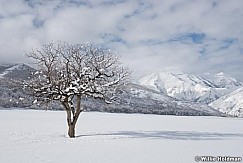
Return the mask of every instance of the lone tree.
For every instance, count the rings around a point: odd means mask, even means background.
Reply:
[[[38,71],[34,73],[31,79],[25,85],[32,93],[38,101],[46,103],[54,101],[59,101],[65,109],[67,114],[68,134],[71,138],[75,137],[75,126],[80,114],[84,109],[81,103],[83,97],[87,97],[103,99],[107,104],[112,103],[116,98],[117,91],[127,83],[130,73],[128,69],[121,66],[118,55],[108,50],[98,48],[90,44],[49,43],[43,46],[42,50],[33,50],[26,55],[37,63]]]

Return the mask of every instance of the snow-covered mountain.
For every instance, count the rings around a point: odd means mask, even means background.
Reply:
[[[205,116],[209,115],[214,116],[226,116],[217,110],[214,109],[205,104],[196,103],[181,101],[174,98],[168,96],[157,91],[135,84],[130,84],[123,92],[120,96],[120,101],[116,104],[105,105],[101,102],[97,100],[93,101],[86,100],[85,104],[90,110],[95,111],[121,112],[132,113],[156,114],[168,115],[201,116]],[[105,110],[96,110],[102,108]]]
[[[210,74],[205,75],[202,77],[175,71],[173,72],[163,72],[151,74],[139,80],[139,84],[131,83],[127,89],[121,94],[120,103],[116,104],[107,105],[98,100],[94,101],[86,98],[83,104],[87,106],[87,110],[94,111],[119,112],[134,113],[143,113],[179,115],[210,115],[225,116],[221,112],[229,114],[242,116],[242,100],[243,84],[239,81],[223,73],[219,73],[214,75]],[[24,64],[17,64],[13,65],[0,65],[0,106],[7,107],[19,107],[38,108],[33,105],[33,97],[24,98],[28,95],[18,83],[17,80],[26,80],[35,70]],[[53,109],[60,109],[60,105],[55,105]]]
[[[221,112],[226,113],[230,115],[236,116],[243,117],[243,87],[242,87],[228,94],[223,96],[217,100],[209,104],[209,106],[214,107],[212,108],[217,109]]]
[[[198,76],[184,73],[180,72],[161,72],[159,73],[153,73],[139,80],[139,84],[160,92],[172,97],[185,101],[195,102],[206,103],[206,104],[211,102],[217,99],[228,92],[228,88],[226,87],[221,87],[219,86],[215,83]]]
[[[4,78],[19,79],[26,79],[32,74],[30,73],[34,71],[34,69],[24,64],[10,64],[6,65],[0,65],[0,78]]]
[[[220,73],[214,74],[209,73],[203,74],[203,77],[215,84],[219,87],[221,88],[234,89],[238,87],[243,86],[243,83],[234,78],[233,78],[229,76],[223,72],[218,72]]]
[[[243,83],[234,78],[233,78],[222,72],[215,74],[203,74],[202,76],[198,76],[175,71],[173,72],[167,72],[153,73],[139,80],[139,84],[148,88],[152,89],[161,93],[180,100],[184,102],[188,102],[192,107],[192,104],[199,103],[210,104],[209,106],[213,107],[221,112],[236,116],[243,116]],[[194,107],[199,107],[198,105]]]
[[[94,111],[117,112],[134,113],[157,114],[182,115],[203,115],[226,116],[218,111],[204,104],[196,103],[181,101],[160,92],[160,91],[152,89],[139,85],[131,83],[120,95],[119,103],[115,103],[110,105],[107,105],[103,102],[99,100],[93,100],[88,98],[84,99],[83,103],[86,107],[88,111]],[[27,93],[23,89],[17,82],[18,79],[28,79],[28,76],[35,70],[21,63],[20,65],[13,65],[1,66],[0,72],[1,76],[0,81],[0,106],[7,107],[22,107],[38,109],[37,105],[33,103],[34,99],[32,97],[28,97]],[[54,105],[52,109],[61,109],[62,107],[58,105]],[[17,80],[10,80],[15,79]]]

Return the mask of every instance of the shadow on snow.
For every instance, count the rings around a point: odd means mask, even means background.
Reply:
[[[157,139],[161,139],[180,140],[219,140],[228,139],[239,138],[243,138],[243,134],[237,133],[226,133],[208,132],[204,132],[186,131],[118,131],[120,132],[101,133],[87,134],[82,135],[78,135],[77,138],[80,137],[85,137],[104,136],[115,136],[116,140],[118,138],[122,139],[123,138],[138,138]]]

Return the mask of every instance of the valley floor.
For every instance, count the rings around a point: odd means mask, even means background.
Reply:
[[[132,114],[116,114],[106,113],[86,112],[81,114],[76,131],[77,138],[71,139],[66,136],[66,116],[65,112],[59,111],[44,111],[22,110],[0,110],[0,162],[8,163],[27,162],[48,162],[52,163],[56,162],[61,163],[71,162],[100,163],[129,163],[133,162],[146,163],[155,163],[159,162],[176,163],[189,163],[194,162],[195,156],[232,156],[243,157],[243,118],[205,117],[188,117],[152,115]]]

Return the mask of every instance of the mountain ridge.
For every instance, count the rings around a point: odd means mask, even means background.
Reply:
[[[112,104],[108,106],[101,101],[86,98],[83,105],[86,105],[88,111],[95,111],[118,112],[134,113],[155,114],[184,115],[201,116],[199,115],[209,116],[207,115],[220,116],[226,116],[225,114],[218,111],[218,109],[214,109],[206,104],[198,101],[192,101],[182,100],[171,96],[164,91],[168,91],[160,85],[160,90],[147,87],[143,85],[132,83],[131,82],[121,95],[120,104]],[[26,98],[26,94],[21,87],[17,85],[12,82],[12,79],[17,80],[28,80],[32,73],[36,71],[36,70],[24,64],[16,64],[11,66],[9,65],[1,68],[0,71],[1,78],[0,79],[0,90],[4,90],[0,94],[0,105],[4,107],[17,107],[32,108],[36,109],[40,107],[35,104],[33,104],[34,98],[29,96]],[[188,81],[189,80],[193,79],[196,84],[210,85],[211,87],[216,88],[210,81],[204,80],[198,77],[190,76],[184,74],[180,72],[181,77],[186,76]],[[60,110],[61,109],[60,105],[56,104],[51,107],[54,109]],[[185,82],[183,78],[179,78],[181,82]],[[176,76],[174,73],[174,77]]]
[[[234,79],[232,77],[230,81],[230,86],[227,85],[227,81],[225,82],[225,86],[223,87],[217,83],[213,82],[213,80],[208,80],[202,77],[191,74],[187,74],[182,72],[160,72],[158,73],[153,73],[142,78],[138,81],[139,84],[152,89],[168,95],[169,96],[182,100],[193,102],[197,102],[204,103],[208,104],[222,96],[232,91],[232,89],[237,89],[235,88],[243,85],[243,84],[235,79],[234,80],[238,82],[234,86],[231,81]]]
[[[243,87],[241,87],[231,92],[230,93],[223,96],[209,104],[209,106],[213,107],[215,109],[219,110],[221,112],[231,115],[241,117],[243,117]]]

